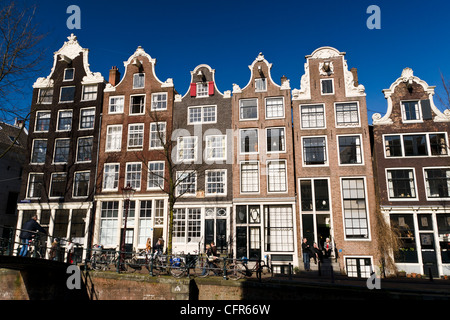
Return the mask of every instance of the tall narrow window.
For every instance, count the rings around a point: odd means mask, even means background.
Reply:
[[[68,162],[70,147],[70,139],[56,139],[55,142],[54,158],[53,161],[55,163],[66,163]]]
[[[167,93],[155,93],[153,94],[152,95],[152,101],[151,110],[166,110],[167,108]]]
[[[266,91],[267,89],[267,83],[266,78],[257,78],[259,79],[255,79],[255,91]]]
[[[37,110],[36,115],[35,132],[45,132],[49,131],[49,128],[51,115],[50,111],[38,111]]]
[[[119,164],[106,164],[104,165],[103,182],[103,190],[111,191],[113,190],[117,190],[118,188],[119,172]]]
[[[166,141],[166,122],[155,122],[150,124],[150,149],[163,149]]]
[[[90,177],[90,173],[91,172],[88,171],[84,172],[75,172],[74,178],[73,195],[75,197],[84,197],[88,196],[89,183]]]
[[[196,191],[197,175],[195,171],[184,171],[182,172],[177,172],[177,181],[178,185],[176,189],[176,194],[179,195],[195,195]]]
[[[414,179],[414,173],[412,169],[398,169],[394,170],[387,170],[387,174],[389,195],[390,198],[416,198],[415,186]]]
[[[285,129],[283,128],[268,128],[267,130],[266,128],[267,140],[267,152],[284,152],[285,150]]]
[[[395,136],[386,136],[384,139],[385,147],[385,151],[386,157],[397,157],[402,156],[402,154],[401,137],[397,135]]]
[[[144,114],[145,108],[145,95],[134,95],[130,97],[130,112],[129,110],[130,115],[139,114]]]
[[[226,194],[226,170],[210,170],[206,171],[206,187],[205,187],[207,196],[208,195],[222,195]]]
[[[196,155],[197,141],[198,137],[194,136],[186,136],[184,137],[178,137],[177,151],[178,155],[178,161],[195,161],[196,159]]]
[[[87,162],[92,161],[93,140],[93,137],[82,137],[78,139],[77,156],[77,162]]]
[[[140,190],[141,186],[141,178],[142,164],[140,163],[127,163],[126,166],[126,174],[125,185],[137,190]]]
[[[117,245],[118,241],[117,231],[119,226],[118,225],[119,201],[108,201],[106,202],[102,202],[100,220],[100,242],[103,246],[108,247],[113,247]]]
[[[66,68],[64,71],[63,81],[72,81],[74,78],[75,69],[73,68]]]
[[[72,127],[72,114],[73,114],[72,110],[62,110],[58,112],[58,131],[70,131]]]
[[[133,88],[135,89],[140,88],[144,88],[145,82],[145,74],[143,73],[137,73],[133,75]]]
[[[82,109],[80,113],[80,129],[92,129],[94,128],[95,120],[95,108],[85,108],[87,109]]]
[[[268,192],[287,192],[286,161],[269,161],[267,166],[268,174]]]
[[[109,125],[107,127],[106,146],[105,151],[120,151],[121,149],[122,135],[122,125]]]
[[[33,140],[33,146],[31,158],[31,163],[36,164],[41,164],[45,163],[45,159],[47,150],[47,140],[45,139],[37,139]]]
[[[44,174],[42,173],[30,173],[28,183],[27,198],[40,198],[41,196],[43,185],[43,180]]]
[[[354,178],[344,178],[342,181],[342,195],[344,218],[344,222],[345,234],[347,238],[368,238],[369,234],[365,192],[364,179],[360,178],[352,179]]]
[[[323,95],[328,94],[333,94],[334,92],[333,83],[333,79],[321,79],[321,92]]]
[[[244,129],[240,131],[240,146],[241,144],[240,150],[241,154],[248,153],[257,153],[258,151],[258,129]]]
[[[51,176],[50,193],[50,197],[56,197],[63,198],[66,193],[67,175],[67,173],[53,173]]]
[[[147,188],[149,189],[153,189],[162,190],[164,186],[164,162],[160,161],[152,161],[148,163],[148,184]]]
[[[259,162],[241,162],[241,179],[240,183],[242,188],[240,188],[242,193],[250,193],[259,192]]]
[[[430,146],[432,156],[433,155],[448,155],[448,147],[445,134],[441,133],[437,133],[439,134],[429,134]]]
[[[128,134],[128,149],[139,149],[143,147],[144,129],[144,124],[131,124],[129,125]]]

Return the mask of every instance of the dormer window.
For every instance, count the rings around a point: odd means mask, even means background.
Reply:
[[[199,82],[196,87],[197,91],[197,97],[204,97],[208,96],[208,83]]]
[[[255,79],[255,91],[266,91],[267,89],[267,83],[266,78],[257,78],[259,79]]]
[[[202,82],[194,82],[190,84],[190,96],[193,97],[207,97],[213,95],[214,95],[215,86],[214,85],[214,81],[204,81]]]
[[[422,120],[421,118],[420,105],[418,101],[408,101],[406,102],[402,102],[402,115],[403,121],[418,121]]]
[[[143,73],[137,73],[133,75],[133,89],[144,88],[145,78],[145,74]]]

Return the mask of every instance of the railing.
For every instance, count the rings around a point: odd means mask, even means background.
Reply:
[[[230,257],[217,257],[213,261],[204,254],[196,252],[192,254],[186,254],[182,253],[170,255],[163,254],[159,252],[147,252],[143,250],[128,252],[123,252],[115,248],[104,248],[100,245],[95,245],[91,248],[85,249],[81,244],[73,243],[73,249],[69,248],[70,240],[62,238],[58,238],[37,232],[30,232],[34,235],[28,246],[26,257],[38,259],[45,259],[79,265],[84,271],[109,271],[121,273],[130,273],[134,272],[147,273],[152,276],[171,276],[176,278],[193,276],[202,277],[215,276],[235,280],[254,276],[261,281],[268,278],[272,278],[272,271],[268,264],[261,260],[234,259]],[[14,241],[15,233],[23,230],[10,228],[9,238],[0,238],[0,255],[11,255],[20,256],[24,244]],[[89,278],[88,272],[86,272],[84,281],[88,282]],[[51,239],[52,245],[47,245],[47,239]]]

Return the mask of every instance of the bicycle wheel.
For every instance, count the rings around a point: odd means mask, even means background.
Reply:
[[[170,272],[173,277],[178,278],[182,277],[185,273],[186,269],[185,263],[181,261],[180,262],[172,263],[171,264],[170,268]]]
[[[256,273],[258,280],[265,282],[265,281],[269,281],[272,279],[273,275],[272,269],[268,266],[267,265],[264,265],[260,266],[259,270],[256,271]]]
[[[231,265],[230,266],[229,270],[227,273],[228,277],[232,280],[238,280],[244,278],[246,274],[246,269],[244,265],[240,263],[235,263]]]
[[[96,270],[100,270],[102,267],[103,266],[99,263],[98,259],[99,260],[97,255],[95,254],[94,254],[91,259],[91,265],[92,269]]]

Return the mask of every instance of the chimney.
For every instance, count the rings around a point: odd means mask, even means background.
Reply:
[[[351,70],[350,70],[353,75],[353,77],[354,83],[353,83],[355,87],[358,87],[359,83],[358,81],[357,68],[351,68]]]
[[[109,82],[112,86],[116,86],[119,83],[120,79],[120,73],[117,67],[115,66],[114,66],[110,69],[109,74]]]

